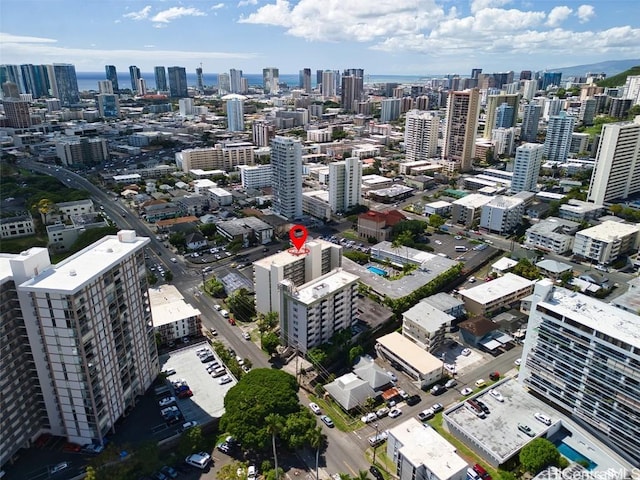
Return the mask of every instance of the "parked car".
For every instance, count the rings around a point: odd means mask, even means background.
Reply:
[[[183,399],[193,396],[193,392],[189,389],[187,389],[182,391],[177,394],[178,398]]]
[[[436,396],[442,394],[446,391],[446,387],[445,387],[441,385],[435,385],[430,389],[431,394]]]
[[[525,434],[530,437],[534,437],[536,435],[535,434],[530,427],[524,424],[522,424],[518,423],[518,429]]]
[[[401,415],[402,413],[401,409],[394,407],[389,412],[388,416],[391,418],[395,418]]]
[[[61,463],[60,463],[51,468],[49,472],[50,474],[54,474],[62,471],[68,468],[69,467],[69,463],[67,462],[63,462]]]
[[[477,381],[476,379],[475,385],[477,388],[481,388],[487,385],[484,379],[478,379]]]
[[[389,411],[389,408],[385,407],[381,407],[383,408],[378,409],[375,414],[376,414],[377,418],[382,418],[388,415]]]
[[[457,385],[457,381],[454,379],[450,379],[445,383],[445,387],[448,388],[452,388],[456,386]]]
[[[490,410],[486,404],[480,400],[476,400],[476,402],[480,407],[485,414],[489,414],[490,412]]]
[[[435,403],[431,408],[434,413],[437,413],[443,410],[444,407],[443,406],[441,403]]]
[[[161,468],[161,472],[165,474],[167,476],[173,479],[177,478],[178,477],[178,473],[174,468],[165,465]]]
[[[397,382],[398,381],[397,376],[392,372],[390,371],[386,371],[387,375],[390,377],[393,382]]]
[[[500,378],[500,373],[497,371],[493,371],[495,372],[491,372],[489,376],[490,380],[495,381],[499,380]]]
[[[541,413],[538,412],[534,414],[534,416],[535,418],[542,423],[548,426],[550,426],[552,422],[550,418],[547,416]]]
[[[210,455],[205,452],[200,452],[190,455],[185,458],[185,463],[200,469],[203,470],[207,467],[212,460]]]
[[[516,366],[520,366],[522,361],[521,358],[519,358],[515,360],[514,363]]]
[[[322,415],[320,418],[321,420],[327,427],[332,428],[335,426],[331,418],[326,415]]]
[[[463,396],[467,396],[473,393],[473,391],[471,388],[467,387],[464,387],[460,392]]]
[[[376,414],[377,413],[371,412],[361,417],[361,421],[364,423],[369,423],[374,421],[378,418]]]
[[[500,392],[496,389],[491,389],[489,392],[490,395],[495,399],[500,402],[504,402],[504,398]]]
[[[384,478],[382,474],[379,469],[375,466],[372,465],[369,470],[373,477],[377,480],[384,480]]]
[[[219,384],[222,385],[229,383],[232,381],[231,377],[228,375],[224,375],[226,376],[222,376],[218,381]]]
[[[251,340],[251,336],[250,333],[246,332],[242,332],[244,333],[242,335],[245,340]]]
[[[313,402],[309,404],[309,408],[311,409],[314,414],[319,415],[321,414],[321,411],[320,406]]]
[[[431,419],[435,414],[432,409],[431,407],[420,412],[417,416],[420,421],[425,421]]]
[[[176,402],[176,398],[172,396],[161,399],[159,402],[159,406],[161,407],[165,407],[170,405]]]
[[[469,356],[471,353],[471,349],[467,348],[464,348],[461,352],[462,355],[465,356]]]
[[[416,405],[417,404],[421,401],[421,397],[418,395],[413,395],[406,399],[406,401],[407,405],[412,406]]]

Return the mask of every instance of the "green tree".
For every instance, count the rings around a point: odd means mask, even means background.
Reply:
[[[560,454],[555,445],[548,440],[543,438],[536,438],[523,447],[520,452],[519,457],[520,462],[523,468],[534,475],[538,473],[546,467],[559,464]]]
[[[437,214],[433,214],[429,216],[429,225],[434,228],[437,229],[442,226],[445,222],[444,218]]]
[[[86,468],[85,475],[85,480],[96,480],[96,472],[94,468],[95,467],[89,466]]]
[[[353,477],[353,479],[351,480],[369,480],[368,473],[366,470],[359,470],[357,475]]]
[[[164,279],[168,282],[170,282],[172,279],[173,281],[173,272],[169,270],[168,270],[164,272]]]
[[[326,438],[322,431],[320,427],[316,427],[308,433],[308,442],[311,448],[315,450],[316,454],[315,457],[316,463],[315,468],[316,480],[319,480],[319,460],[320,452],[324,445],[326,440]]]
[[[177,449],[179,457],[183,458],[192,453],[198,451],[203,447],[204,439],[201,428],[197,426],[189,429],[182,433],[178,443]]]
[[[207,280],[206,280],[204,288],[205,292],[209,294],[213,297],[220,298],[224,297],[225,293],[224,285],[217,278],[213,277]]]
[[[185,234],[181,232],[177,232],[170,235],[169,239],[169,243],[176,248],[180,250],[184,250],[186,247],[186,238]]]
[[[280,344],[280,339],[275,332],[269,332],[261,337],[261,341],[262,349],[270,356],[275,355],[277,348]]]
[[[240,288],[227,297],[226,302],[230,310],[236,318],[249,323],[256,314],[254,299],[251,293],[245,288]]]
[[[362,356],[364,352],[364,348],[360,345],[356,345],[349,350],[349,362],[352,366],[353,365],[358,357]]]
[[[513,273],[522,277],[532,280],[538,279],[540,277],[540,273],[537,267],[535,267],[528,259],[524,258],[520,259],[513,269]]]
[[[609,207],[610,212],[614,215],[618,217],[623,210],[623,205],[618,204],[614,204]]]
[[[265,314],[259,313],[256,324],[261,337],[265,334],[274,329],[278,325],[279,321],[279,316],[277,312],[271,311]]]
[[[278,465],[276,443],[276,436],[280,434],[283,429],[284,419],[278,414],[271,413],[266,416],[264,420],[266,425],[266,430],[271,436],[271,440],[274,460],[275,470],[275,480],[278,480]]]
[[[315,365],[324,365],[327,359],[327,353],[322,349],[318,347],[315,347],[307,351],[307,358]]]
[[[215,224],[211,223],[206,223],[208,224],[201,224],[199,228],[202,234],[209,239],[214,237],[217,231],[217,228]]]
[[[150,441],[145,443],[135,450],[134,462],[137,465],[136,470],[143,474],[151,474],[152,472],[160,467],[159,456],[159,450],[157,442]]]

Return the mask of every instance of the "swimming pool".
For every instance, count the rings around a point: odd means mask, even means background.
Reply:
[[[368,266],[367,269],[373,273],[377,274],[377,275],[385,277],[388,276],[388,272],[380,268],[373,266]]]
[[[558,440],[555,444],[560,454],[568,459],[573,462],[582,462],[588,470],[593,470],[597,465],[589,459],[582,454],[563,442]]]

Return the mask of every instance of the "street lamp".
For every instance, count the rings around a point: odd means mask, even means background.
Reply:
[[[376,457],[376,450],[378,443],[379,428],[378,423],[375,423],[374,425],[376,433],[376,434],[374,438],[375,440],[373,444],[373,459],[372,464],[375,465]]]
[[[443,352],[441,355],[442,366],[441,371],[441,377],[444,376],[444,372],[445,360],[446,352]]]

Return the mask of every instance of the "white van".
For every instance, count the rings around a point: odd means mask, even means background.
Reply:
[[[208,453],[204,452],[198,452],[200,453],[193,454],[185,458],[185,463],[193,466],[203,470],[206,468],[211,461],[211,457]]]
[[[229,318],[229,312],[227,310],[223,309],[221,311],[220,309],[220,314],[225,318]]]
[[[468,250],[466,246],[458,245],[455,246],[455,251],[458,252],[466,252]]]

